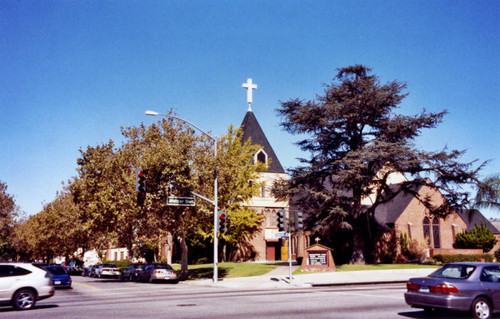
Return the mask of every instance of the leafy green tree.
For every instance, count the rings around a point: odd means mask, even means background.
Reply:
[[[495,174],[488,177],[484,180],[479,183],[477,188],[477,192],[475,202],[475,207],[480,208],[489,208],[500,209],[500,174]]]
[[[222,260],[226,262],[226,256],[231,260],[238,258],[250,258],[252,248],[249,244],[249,240],[259,229],[263,217],[243,205],[259,193],[262,184],[258,182],[258,174],[267,168],[262,162],[253,163],[253,156],[261,147],[257,145],[252,145],[250,139],[242,144],[242,131],[231,126],[221,138],[218,144],[218,156],[217,160],[219,192],[218,200],[219,210],[227,213],[227,231],[220,234],[223,245],[221,250]],[[199,229],[204,238],[213,238],[213,229]]]
[[[7,193],[7,184],[0,181],[0,259],[9,259],[15,256],[14,251],[12,245],[12,237],[15,219],[18,215],[18,208],[15,204],[14,198]]]
[[[123,146],[132,152],[137,150],[138,166],[144,170],[146,177],[147,193],[141,213],[145,219],[145,224],[140,235],[150,238],[152,233],[156,233],[158,238],[163,234],[167,232],[174,234],[180,246],[181,256],[181,279],[187,278],[188,248],[186,239],[188,234],[196,230],[198,223],[203,223],[207,221],[210,210],[208,204],[198,200],[196,207],[175,207],[166,205],[167,197],[171,195],[180,196],[188,196],[190,191],[202,194],[213,194],[213,189],[210,185],[214,159],[210,157],[212,141],[203,135],[196,135],[194,130],[182,122],[167,118],[159,121],[148,127],[142,126],[122,129],[122,134],[128,139]]]
[[[76,207],[73,202],[72,196],[67,190],[58,194],[55,200],[48,204],[44,205],[42,211],[20,222],[16,226],[16,247],[21,258],[31,260],[41,259],[47,262],[52,261],[54,257],[59,256],[70,257],[76,252],[80,245],[85,234],[81,226]]]
[[[83,224],[83,227],[88,234],[87,243],[81,243],[85,248],[95,248],[100,254],[107,247],[109,243],[116,239],[115,230],[119,212],[116,204],[118,199],[112,196],[117,192],[115,186],[112,182],[112,176],[114,176],[114,170],[115,151],[114,142],[110,140],[109,142],[95,147],[88,146],[86,150],[80,150],[81,157],[77,159],[78,168],[77,169],[78,176],[71,182],[70,187],[74,202],[78,208],[79,216]]]
[[[487,253],[495,246],[498,241],[496,237],[488,228],[485,224],[479,225],[476,223],[474,228],[469,231],[465,230],[459,233],[455,237],[455,248],[466,248],[483,249],[483,252]]]
[[[452,151],[428,152],[417,149],[413,142],[423,129],[437,127],[447,112],[429,113],[424,112],[413,116],[398,114],[394,112],[406,96],[406,84],[396,81],[381,84],[377,76],[370,74],[372,69],[359,65],[339,69],[335,81],[326,87],[325,91],[314,100],[306,101],[295,99],[283,102],[277,111],[283,118],[281,125],[290,133],[305,136],[298,144],[302,150],[310,154],[310,159],[301,159],[302,165],[290,171],[292,178],[286,188],[275,192],[281,197],[300,198],[301,207],[309,218],[306,226],[326,238],[334,238],[335,234],[342,233],[350,249],[350,263],[357,263],[374,260],[373,245],[380,231],[374,216],[377,207],[393,198],[401,191],[413,194],[436,216],[446,216],[455,207],[459,207],[469,202],[468,194],[460,190],[459,184],[476,182],[476,171],[471,169],[472,163],[460,163],[458,160],[464,151]],[[419,196],[417,190],[422,184],[439,191],[447,198],[442,205],[437,205],[426,198]],[[398,189],[387,184],[388,177],[397,171],[414,179],[401,183]],[[362,201],[372,194],[373,204],[365,207]]]

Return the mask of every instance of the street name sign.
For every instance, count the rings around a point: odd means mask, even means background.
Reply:
[[[289,234],[285,232],[279,232],[275,234],[277,238],[278,237],[289,237]]]
[[[168,199],[167,200],[166,204],[170,206],[194,206],[196,205],[195,198],[193,197],[181,197],[170,196],[166,198]]]

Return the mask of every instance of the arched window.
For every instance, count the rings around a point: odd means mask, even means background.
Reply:
[[[424,238],[429,246],[431,245],[430,225],[430,221],[428,217],[425,217],[423,221],[423,232]]]
[[[266,223],[266,227],[274,226],[272,224],[273,214],[269,209],[266,209],[265,212]]]
[[[267,164],[268,161],[267,160],[268,157],[266,153],[263,149],[261,149],[256,153],[254,158],[255,162],[259,162],[265,164]]]
[[[434,248],[440,248],[440,225],[439,218],[434,218],[432,222],[433,240]]]

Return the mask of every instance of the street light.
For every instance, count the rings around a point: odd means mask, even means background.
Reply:
[[[214,260],[213,273],[213,279],[214,283],[218,283],[218,238],[217,233],[218,231],[216,226],[218,223],[218,196],[217,192],[218,188],[217,173],[217,168],[215,165],[214,174],[214,199],[212,200],[198,194],[194,193],[193,194],[211,203],[214,207],[214,239],[213,256]],[[206,132],[200,128],[196,125],[182,118],[173,115],[160,113],[153,111],[148,110],[144,114],[151,116],[162,116],[179,120],[188,124],[193,127],[197,129],[203,134],[210,138],[214,143],[214,158],[216,164],[217,154],[217,139]]]

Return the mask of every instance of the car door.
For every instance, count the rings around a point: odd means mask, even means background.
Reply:
[[[493,308],[496,309],[500,309],[500,266],[487,266],[483,268],[483,270],[480,278],[481,282],[481,285],[487,294],[490,296],[494,303]]]
[[[154,266],[152,265],[147,265],[145,268],[145,275],[144,279],[145,281],[149,281],[151,277],[151,275],[154,270]]]
[[[12,298],[12,294],[15,289],[19,284],[19,283],[23,278],[24,275],[31,273],[31,271],[25,269],[14,265],[0,265],[0,300],[3,301],[9,300]]]
[[[12,265],[0,265],[0,300],[9,300],[11,297],[10,293],[11,289],[11,287],[15,284],[16,280],[17,279],[13,276],[12,276],[14,268],[14,266]]]

